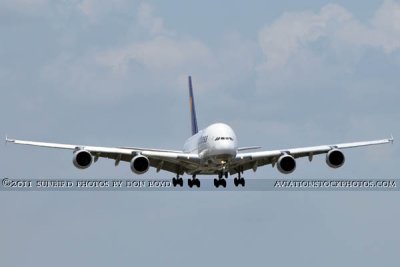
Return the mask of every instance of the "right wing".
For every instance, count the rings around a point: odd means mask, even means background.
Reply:
[[[73,150],[73,151],[84,150],[88,151],[94,158],[95,163],[100,157],[115,160],[115,165],[118,165],[120,161],[130,162],[134,156],[139,154],[148,157],[151,166],[157,169],[157,171],[162,170],[170,171],[170,172],[182,174],[186,171],[198,168],[200,160],[197,154],[193,154],[185,153],[182,151],[155,149],[120,147],[103,147],[95,146],[77,145],[69,144],[53,143],[8,139],[6,136],[6,142],[23,145],[27,145],[41,147],[62,149]]]

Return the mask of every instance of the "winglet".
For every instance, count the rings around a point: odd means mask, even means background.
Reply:
[[[9,139],[6,133],[5,140],[5,144],[9,142],[15,142],[15,139]]]
[[[393,145],[394,142],[394,138],[392,134],[391,135],[391,136],[389,140]]]
[[[194,99],[193,92],[191,76],[188,77],[189,89],[189,100],[191,117],[191,121],[192,135],[195,135],[197,132],[198,134],[198,128],[196,114]]]

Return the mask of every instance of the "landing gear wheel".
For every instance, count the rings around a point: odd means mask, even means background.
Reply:
[[[217,188],[220,186],[224,187],[225,189],[227,184],[226,181],[226,179],[222,178],[218,178],[220,179],[214,179],[214,186]]]
[[[245,184],[245,179],[241,177],[237,178],[234,178],[234,184],[237,188],[239,185],[242,185],[244,188]]]
[[[195,177],[197,176],[193,175],[191,179],[188,179],[188,184],[191,189],[194,185],[198,187],[199,189],[200,185],[200,180]]]
[[[175,188],[178,184],[181,188],[183,185],[183,178],[178,178],[180,177],[176,178],[174,178],[176,177],[172,178],[172,183]]]
[[[227,184],[225,179],[221,179],[220,182],[221,186],[222,185],[225,189]]]

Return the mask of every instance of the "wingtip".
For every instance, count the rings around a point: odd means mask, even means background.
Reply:
[[[389,140],[393,145],[394,142],[394,138],[392,133],[391,136]]]
[[[12,142],[16,141],[13,139],[9,139],[6,133],[5,139],[5,143]]]

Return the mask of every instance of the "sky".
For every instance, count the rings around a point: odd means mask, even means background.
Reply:
[[[240,146],[261,146],[266,150],[387,138],[400,136],[398,101],[400,97],[398,72],[400,65],[400,2],[392,0],[378,1],[256,1],[175,1],[80,0],[60,1],[38,0],[1,0],[0,8],[0,135],[18,139],[104,146],[129,146],[180,149],[191,133],[188,101],[187,76],[192,74],[199,129],[215,122],[226,122],[235,130]],[[147,265],[185,266],[225,265],[282,266],[398,266],[398,252],[400,248],[398,192],[0,192],[0,260],[6,266],[72,266],[77,265],[118,266]],[[72,164],[72,152],[8,145],[0,147],[0,177],[25,178],[133,178],[128,163],[122,163],[116,168],[113,161],[101,159],[87,170],[77,170]],[[399,178],[396,166],[400,159],[400,151],[395,140],[394,145],[345,150],[346,164],[336,171],[327,167],[324,157],[318,156],[311,162],[299,159],[295,173],[285,176],[269,166],[246,172],[243,177],[259,179],[288,178],[390,179]],[[171,179],[173,174],[151,170],[139,178]]]

